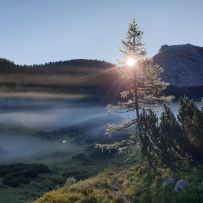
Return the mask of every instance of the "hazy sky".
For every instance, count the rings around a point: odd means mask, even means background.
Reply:
[[[0,0],[0,57],[4,57],[20,64],[25,64],[42,63],[52,61],[74,59],[78,58],[99,59],[109,61],[115,63],[120,57],[119,48],[128,28],[128,24],[134,17],[144,33],[144,42],[150,56],[158,52],[161,45],[166,44],[181,44],[190,43],[196,45],[203,46],[203,0]]]

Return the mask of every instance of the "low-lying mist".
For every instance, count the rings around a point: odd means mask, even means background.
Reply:
[[[5,99],[7,100],[0,100],[0,162],[4,162],[42,160],[53,158],[57,154],[64,154],[69,158],[81,149],[81,142],[96,142],[108,138],[105,134],[105,125],[108,123],[118,122],[124,119],[132,119],[136,114],[133,112],[125,114],[112,113],[108,113],[104,105],[89,104],[76,102],[76,103],[61,101],[47,101],[23,100]],[[172,110],[176,113],[178,107],[177,103],[173,103]],[[160,108],[159,115],[163,109],[164,108]],[[72,142],[72,140],[77,140],[77,142]]]
[[[91,118],[105,114],[105,107],[82,103],[77,102],[77,103],[66,102],[58,101],[40,101],[42,102],[29,100],[26,101],[22,100],[21,102],[17,100],[4,100],[0,102],[0,125],[13,126],[20,126],[28,128],[36,129],[40,130],[41,129],[48,129],[48,130],[67,126],[87,120]]]
[[[77,129],[81,139],[83,135],[91,137],[95,135],[104,137],[105,125],[106,123],[115,121],[117,117],[114,115],[107,113],[105,106],[101,106],[93,104],[63,102],[61,101],[35,101],[29,100],[25,101],[15,100],[0,100],[0,106],[1,110],[0,117],[0,162],[5,163],[5,162],[30,161],[36,161],[53,158],[57,154],[64,153],[69,158],[75,153],[73,152],[78,150],[75,143],[72,143],[69,137],[69,131],[73,132],[73,129]],[[49,134],[52,136],[49,140]]]

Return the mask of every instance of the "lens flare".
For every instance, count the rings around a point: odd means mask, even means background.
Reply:
[[[136,59],[132,57],[129,57],[126,62],[127,65],[129,65],[127,66],[131,68],[132,67],[136,64]]]

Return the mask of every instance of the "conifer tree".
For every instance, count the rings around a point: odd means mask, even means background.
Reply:
[[[140,127],[139,120],[140,114],[146,107],[145,105],[153,104],[168,103],[172,100],[173,96],[164,96],[163,92],[166,88],[169,85],[160,79],[163,69],[158,65],[153,63],[151,59],[147,58],[145,49],[142,40],[143,32],[139,28],[134,19],[133,22],[129,24],[129,28],[127,34],[126,39],[122,41],[122,46],[121,51],[123,54],[123,60],[119,63],[118,68],[119,73],[121,78],[121,82],[123,87],[120,93],[120,98],[119,102],[115,105],[108,105],[108,111],[130,112],[134,112],[134,118],[132,119],[126,120],[121,123],[117,124],[109,124],[106,131],[107,134],[112,135],[118,131],[122,131],[126,132],[129,136],[124,140],[112,144],[104,145],[97,145],[97,147],[110,149],[114,148],[118,148],[120,152],[126,151],[132,154],[135,152],[141,152],[144,156],[147,154],[143,154],[144,150],[141,150],[142,147],[147,145],[147,139],[142,139],[144,131]],[[134,62],[131,67],[127,67],[126,61]]]
[[[156,166],[159,162],[161,152],[160,151],[160,140],[159,131],[158,118],[157,116],[151,109],[147,110],[143,109],[141,113],[140,112],[139,123],[139,128],[140,132],[139,136],[140,142],[141,143],[140,146],[141,154],[146,158],[148,162],[151,167],[155,168]]]
[[[158,147],[160,150],[161,163],[166,166],[168,166],[172,168],[176,168],[178,167],[180,162],[184,163],[185,160],[188,160],[188,155],[186,151],[184,151],[185,143],[185,141],[179,124],[175,116],[172,111],[169,107],[165,105],[163,113],[161,114],[159,128],[159,145]]]
[[[194,161],[203,163],[203,113],[202,109],[199,109],[193,100],[190,100],[190,99],[186,97],[182,97],[179,102],[179,107],[178,120],[180,124],[183,136],[184,136],[184,140],[186,140],[185,151],[187,151],[191,154]]]

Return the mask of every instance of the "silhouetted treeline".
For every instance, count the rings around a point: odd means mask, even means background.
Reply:
[[[14,64],[15,63],[11,61],[3,58],[0,58],[0,73],[9,72],[15,72],[16,71],[16,67],[18,67]]]
[[[29,71],[34,69],[34,71],[45,68],[47,69],[48,68],[65,66],[84,67],[107,68],[113,67],[113,64],[103,61],[98,60],[80,59],[75,59],[64,61],[51,62],[43,64],[25,65],[18,65],[11,61],[6,59],[0,58],[0,73],[11,72],[21,72],[29,70]]]

